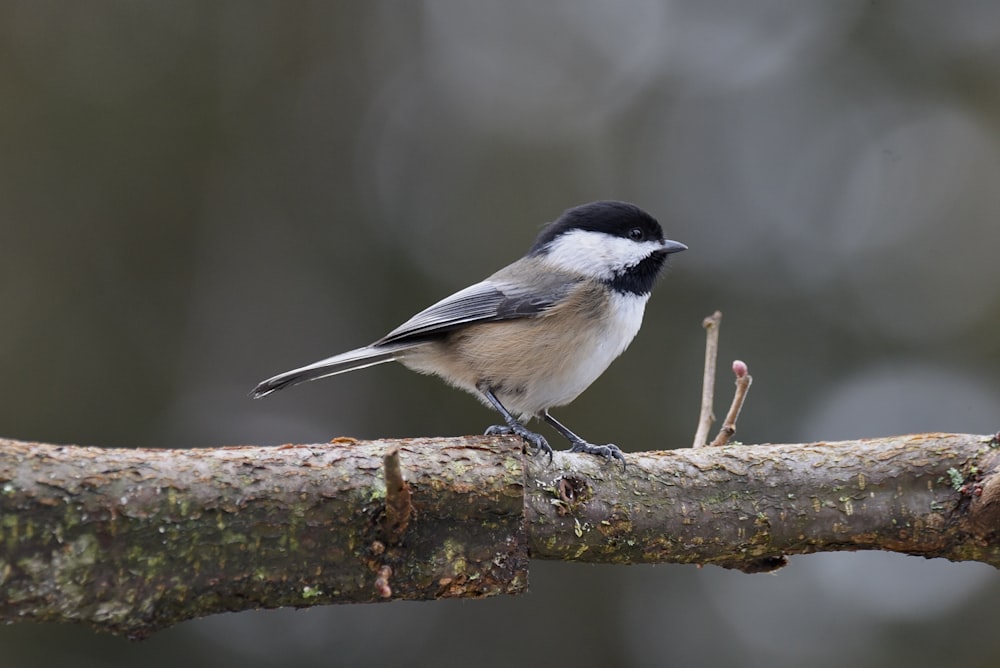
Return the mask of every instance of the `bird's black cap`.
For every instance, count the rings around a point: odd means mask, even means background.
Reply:
[[[662,228],[655,218],[635,205],[626,202],[611,200],[600,200],[568,209],[555,221],[542,230],[529,251],[529,255],[541,253],[550,243],[563,234],[575,230],[593,231],[640,241],[660,241],[664,240]],[[629,236],[638,228],[643,236],[635,238]]]

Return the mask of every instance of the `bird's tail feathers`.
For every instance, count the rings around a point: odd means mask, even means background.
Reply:
[[[294,385],[380,364],[395,360],[399,354],[405,350],[416,347],[419,343],[409,342],[375,346],[368,346],[350,351],[325,359],[303,367],[282,373],[261,382],[249,394],[254,398],[261,398],[271,393]]]

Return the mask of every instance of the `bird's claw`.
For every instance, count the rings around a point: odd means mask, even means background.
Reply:
[[[614,459],[620,461],[624,471],[626,467],[626,461],[623,453],[619,447],[613,444],[595,445],[585,441],[581,440],[574,442],[568,452],[580,452],[603,457],[609,460]]]
[[[485,435],[516,435],[522,438],[526,443],[535,453],[542,452],[548,454],[550,464],[553,456],[553,449],[542,435],[535,433],[520,425],[513,426],[503,425],[492,425],[485,431]]]
[[[553,449],[542,435],[535,433],[520,425],[513,426],[507,425],[492,425],[485,431],[485,435],[515,435],[522,438],[534,453],[542,452],[548,454],[550,464],[553,456]],[[626,461],[623,453],[619,447],[613,444],[595,445],[583,440],[573,440],[568,452],[578,452],[602,457],[608,460],[616,460],[621,462],[623,471],[626,467]]]

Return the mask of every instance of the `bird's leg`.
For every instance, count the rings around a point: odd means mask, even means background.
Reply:
[[[621,461],[624,469],[625,465],[625,459],[623,454],[619,447],[613,444],[599,445],[595,445],[586,441],[577,435],[549,414],[547,410],[543,412],[544,419],[551,425],[571,443],[570,452],[581,452],[589,454],[601,456],[607,459],[615,459]]]
[[[544,437],[525,428],[501,403],[490,388],[484,386],[479,388],[483,394],[504,418],[506,425],[494,425],[488,428],[485,433],[491,435],[511,434],[519,436],[536,451],[547,453],[551,462],[553,450]]]

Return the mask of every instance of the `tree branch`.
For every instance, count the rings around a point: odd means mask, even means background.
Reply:
[[[835,550],[876,549],[1000,565],[1000,483],[998,438],[959,434],[924,434],[872,440],[788,445],[730,446],[629,454],[626,472],[594,457],[556,452],[553,460],[523,456],[518,439],[480,437],[359,442],[344,440],[330,444],[178,450],[84,448],[0,440],[0,620],[73,621],[138,638],[185,619],[222,611],[380,600],[476,597],[525,591],[528,557],[609,563],[709,563],[753,572],[781,567],[786,555]]]

